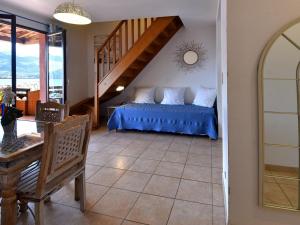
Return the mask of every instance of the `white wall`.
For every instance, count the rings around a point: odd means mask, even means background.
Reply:
[[[67,88],[67,96],[69,104],[72,105],[88,97],[88,92],[87,53],[87,26],[71,26],[64,24],[64,25],[67,30],[67,44],[66,48],[67,60],[67,77],[68,81]],[[56,21],[38,16],[20,9],[7,7],[4,3],[0,3],[0,9],[7,11],[14,14],[22,16],[48,24],[53,22],[58,23]],[[44,25],[31,21],[17,17],[17,24],[40,30],[47,31],[48,27]]]
[[[88,77],[87,58],[86,37],[87,39],[86,31],[86,27],[76,26],[68,26],[67,29],[66,45],[67,75],[67,100],[70,105],[75,104],[87,98],[88,96]]]
[[[219,116],[221,119],[222,125],[221,130],[222,128],[222,140],[223,162],[223,180],[224,198],[225,212],[226,222],[228,219],[228,212],[229,208],[228,204],[229,194],[229,182],[230,176],[229,178],[228,155],[228,110],[227,105],[228,107],[227,84],[227,0],[220,0],[219,5],[217,17],[217,62],[218,98],[218,102]]]
[[[215,26],[208,26],[206,27],[196,27],[182,28],[147,66],[131,84],[122,95],[121,95],[106,104],[115,104],[123,101],[127,101],[132,95],[134,87],[141,86],[172,87],[188,87],[186,95],[187,104],[192,102],[197,88],[201,85],[206,87],[217,88],[216,69],[216,30]],[[67,52],[68,66],[67,70],[69,82],[68,98],[71,105],[76,103],[86,98],[94,96],[95,81],[94,52],[94,35],[109,35],[119,21],[114,22],[94,23],[83,28],[75,26],[67,27]],[[174,55],[176,50],[176,46],[184,41],[194,41],[199,43],[203,42],[204,46],[207,51],[207,59],[204,64],[204,67],[193,72],[187,73],[178,69],[174,60]],[[162,101],[162,88],[158,88],[157,100]],[[105,112],[105,110],[100,111]]]
[[[68,84],[67,88],[68,96],[68,101],[71,106],[83,100],[94,96],[94,82],[95,78],[94,61],[94,35],[100,35],[102,34],[109,35],[115,27],[118,22],[105,22],[103,23],[93,23],[87,26],[82,26],[66,25],[64,27],[67,31],[67,74]]]
[[[299,17],[300,1],[296,0],[228,0],[228,110],[229,146],[230,189],[229,206],[229,220],[232,225],[294,225],[299,224],[300,218],[300,213],[264,208],[259,207],[258,200],[258,134],[258,122],[257,67],[260,55],[265,45],[275,32],[277,32],[282,26]]]
[[[219,129],[219,133],[223,132],[222,131],[221,127],[222,121],[222,77],[222,51],[221,40],[222,42],[221,35],[221,5],[219,1],[217,16],[216,14],[216,66],[217,86],[217,101],[218,111],[218,115],[221,115],[218,117]]]
[[[163,87],[188,87],[186,94],[186,103],[192,103],[196,91],[199,86],[214,88],[217,88],[216,69],[216,30],[215,26],[208,26],[206,27],[193,27],[181,28],[158,54],[144,69],[138,76],[121,95],[110,101],[106,105],[115,104],[122,101],[128,101],[133,94],[135,87],[158,87],[156,99],[157,101],[161,101],[163,97]],[[194,41],[197,43],[203,43],[204,47],[207,51],[207,59],[204,64],[204,67],[188,73],[184,71],[179,70],[174,60],[175,53],[178,45],[185,41]]]

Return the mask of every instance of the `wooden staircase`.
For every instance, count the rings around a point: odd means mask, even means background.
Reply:
[[[99,104],[112,98],[121,93],[117,88],[122,87],[126,88],[155,56],[161,49],[183,25],[179,17],[175,16],[171,17],[149,18],[130,20],[122,20],[101,47],[95,51],[96,77],[96,82],[94,102],[94,122],[93,120],[94,127],[98,125],[99,121]]]

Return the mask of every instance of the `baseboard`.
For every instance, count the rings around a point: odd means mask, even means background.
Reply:
[[[282,166],[278,165],[266,164],[265,166],[265,170],[280,172],[284,172],[297,173],[299,172],[299,168],[298,167],[294,167]]]
[[[70,113],[75,112],[77,112],[82,106],[82,105],[86,104],[92,100],[94,98],[92,97],[90,98],[88,98],[81,101],[75,104],[70,107]]]

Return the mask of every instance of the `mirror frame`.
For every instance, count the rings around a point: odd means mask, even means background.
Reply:
[[[264,68],[265,62],[269,52],[273,45],[280,36],[287,30],[296,24],[300,23],[300,18],[297,18],[284,26],[275,33],[267,43],[262,51],[259,59],[258,70],[258,118],[259,150],[259,197],[259,206],[265,208],[269,208],[282,209],[286,210],[299,212],[300,210],[291,208],[276,206],[268,206],[263,204],[263,195],[264,191],[263,187],[264,173],[264,93],[263,82]],[[300,71],[300,62],[297,67],[297,71]],[[298,101],[298,108],[300,107],[300,103]],[[297,197],[300,198],[299,192]],[[300,123],[299,119],[297,123]]]
[[[197,43],[194,41],[185,41],[178,45],[176,50],[174,53],[174,61],[177,65],[178,69],[188,73],[189,72],[194,71],[203,67],[205,62],[207,58],[207,51],[204,47],[203,43]],[[197,55],[197,59],[194,63],[190,64],[185,61],[184,57],[187,52],[192,52],[196,54]]]

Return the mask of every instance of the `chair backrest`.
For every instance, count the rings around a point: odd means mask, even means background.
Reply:
[[[91,129],[91,121],[88,115],[83,115],[81,116],[70,116],[60,123],[47,123],[44,129],[45,133],[44,141],[44,145],[41,162],[40,174],[38,180],[36,194],[40,197],[51,190],[56,186],[60,186],[66,179],[71,179],[84,169],[89,140]]]
[[[49,102],[41,103],[41,101],[37,101],[36,108],[36,112],[35,119],[40,121],[55,122],[59,122],[63,120],[65,118],[64,117],[68,116],[68,106],[66,103],[65,105],[57,103],[58,102]]]

